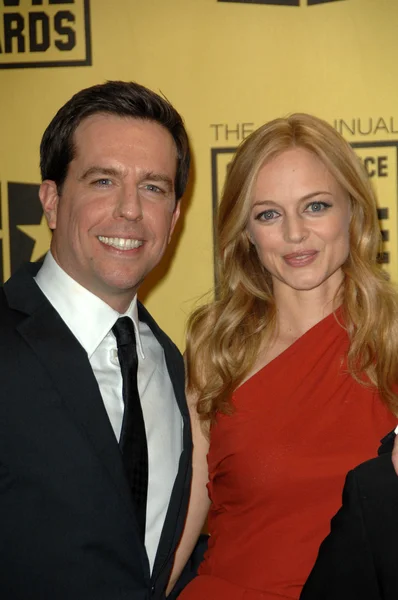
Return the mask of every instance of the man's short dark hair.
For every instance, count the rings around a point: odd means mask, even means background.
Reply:
[[[60,191],[67,175],[69,164],[73,160],[75,151],[73,137],[76,129],[82,120],[97,113],[105,113],[123,117],[128,117],[156,122],[168,130],[173,137],[177,150],[177,167],[175,183],[176,200],[179,200],[185,191],[189,174],[190,154],[188,138],[181,116],[167,100],[149,89],[135,82],[109,81],[103,84],[93,86],[79,91],[59,110],[45,131],[40,146],[40,164],[42,180],[48,179],[54,181]]]

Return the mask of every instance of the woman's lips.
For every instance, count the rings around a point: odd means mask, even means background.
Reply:
[[[303,267],[308,265],[312,263],[316,258],[318,254],[318,250],[310,250],[306,251],[299,252],[287,254],[282,257],[289,266],[298,267]]]

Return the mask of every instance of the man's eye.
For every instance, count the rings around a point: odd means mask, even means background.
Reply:
[[[273,210],[267,210],[262,212],[256,216],[256,219],[262,221],[270,221],[274,219],[279,216],[279,212],[278,214],[277,211]]]
[[[94,184],[101,187],[107,187],[111,185],[112,183],[110,179],[106,178],[102,178],[95,181]]]
[[[153,184],[146,184],[145,187],[146,190],[153,192],[159,193],[163,193],[163,190],[157,186]]]

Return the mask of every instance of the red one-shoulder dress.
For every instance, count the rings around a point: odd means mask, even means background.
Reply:
[[[212,428],[208,461],[210,479],[208,488],[211,504],[208,523],[210,536],[209,547],[197,576],[180,595],[180,600],[274,600],[297,599],[315,561],[320,544],[330,530],[330,520],[340,507],[343,484],[348,470],[377,454],[380,439],[396,426],[397,420],[385,407],[375,389],[358,384],[347,371],[345,357],[348,347],[348,334],[331,314],[313,327],[281,354],[238,388],[233,396],[234,413],[230,416],[220,415]]]

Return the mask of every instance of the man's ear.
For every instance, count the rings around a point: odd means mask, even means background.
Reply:
[[[168,241],[168,243],[170,242],[175,226],[179,218],[180,214],[180,202],[179,200],[175,207],[173,212]]]
[[[39,196],[43,209],[45,215],[50,229],[55,231],[57,222],[57,212],[59,200],[59,197],[56,183],[51,180],[44,180],[39,189]]]

